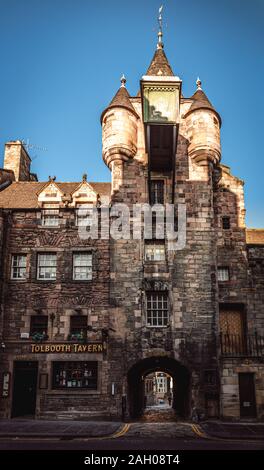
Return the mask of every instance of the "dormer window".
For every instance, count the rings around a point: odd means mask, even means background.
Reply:
[[[54,227],[59,226],[59,210],[57,209],[44,209],[42,212],[42,225],[48,227]]]
[[[56,198],[57,197],[57,193],[56,192],[54,193],[47,193],[45,194],[45,198],[50,198],[51,199],[52,198]]]

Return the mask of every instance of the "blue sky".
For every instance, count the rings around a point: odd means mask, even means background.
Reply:
[[[101,136],[100,115],[118,89],[120,76],[124,72],[127,78],[127,87],[131,95],[138,93],[140,78],[148,67],[156,46],[157,10],[163,0],[122,0],[0,0],[0,148],[3,156],[4,143],[11,139],[29,139],[31,143],[48,150],[30,150],[33,159],[32,170],[37,172],[40,180],[47,180],[49,174],[56,175],[58,181],[80,181],[83,173],[87,172],[89,181],[110,181],[110,174],[101,157]],[[183,79],[183,94],[188,97],[194,92],[197,75],[201,77],[204,90],[222,117],[222,162],[232,167],[232,173],[246,181],[247,226],[264,227],[264,186],[263,182],[264,166],[263,144],[264,124],[263,113],[264,75],[264,0],[164,0],[164,39],[166,53],[175,72]]]

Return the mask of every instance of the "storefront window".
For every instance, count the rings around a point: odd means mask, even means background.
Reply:
[[[96,390],[97,388],[98,366],[97,362],[53,362],[53,388],[58,389],[72,389],[72,388]]]

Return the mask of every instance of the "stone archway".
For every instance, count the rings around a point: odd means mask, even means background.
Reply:
[[[175,411],[176,415],[182,418],[187,418],[190,413],[190,374],[187,368],[179,362],[172,358],[164,356],[160,356],[156,357],[151,357],[141,360],[131,367],[128,373],[128,402],[130,418],[134,419],[141,417],[144,411],[144,380],[145,376],[152,372],[161,371],[169,374],[173,379],[173,399],[172,406]]]

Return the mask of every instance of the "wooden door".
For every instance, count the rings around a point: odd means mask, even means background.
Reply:
[[[256,403],[255,392],[254,373],[239,373],[239,385],[240,407],[240,414],[241,418],[256,418]]]

